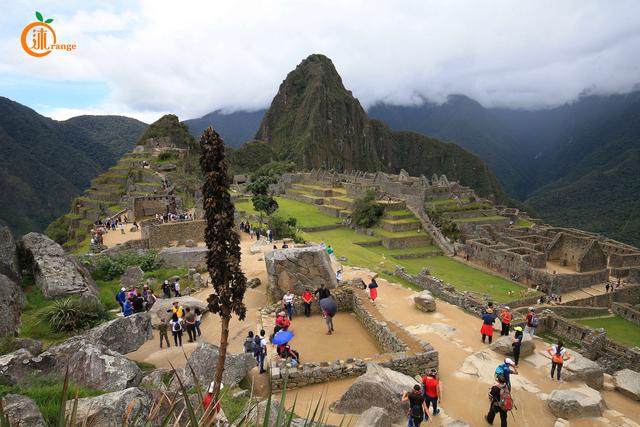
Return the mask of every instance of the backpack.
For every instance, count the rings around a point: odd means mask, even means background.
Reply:
[[[508,387],[505,383],[502,385],[497,385],[500,389],[500,399],[497,403],[501,411],[511,411],[513,406],[513,400]]]
[[[495,376],[497,377],[503,375],[501,376],[505,376],[504,364],[503,366],[502,364],[498,366],[495,371]]]
[[[261,337],[257,335],[254,338],[254,347],[253,345],[255,355],[259,355],[262,353],[261,342]]]
[[[535,327],[534,328],[538,326],[538,318],[536,314],[534,314],[532,315],[530,323],[531,323],[531,327]]]
[[[245,341],[244,346],[245,353],[255,353],[255,342],[253,337],[247,337]]]

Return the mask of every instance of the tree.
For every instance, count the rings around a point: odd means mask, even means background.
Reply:
[[[227,351],[230,319],[234,313],[241,321],[246,317],[246,307],[243,302],[246,286],[246,278],[240,267],[241,254],[238,235],[234,227],[234,208],[229,191],[231,181],[227,172],[228,167],[225,161],[224,144],[222,138],[210,127],[204,131],[200,141],[201,154],[200,163],[204,179],[202,188],[203,202],[207,224],[205,231],[205,240],[208,248],[207,259],[207,268],[211,278],[213,292],[207,299],[208,307],[211,312],[220,316],[222,326],[218,359],[214,378],[215,382],[214,401],[218,398]]]
[[[368,190],[364,197],[355,200],[353,207],[352,219],[357,226],[369,228],[376,224],[380,219],[384,212],[384,207],[376,201],[376,193],[372,190]]]
[[[263,215],[270,217],[279,207],[277,202],[269,192],[269,186],[277,181],[277,177],[265,176],[261,176],[249,184],[246,188],[253,193],[252,203],[255,210],[260,213],[260,223],[262,226],[263,220]]]

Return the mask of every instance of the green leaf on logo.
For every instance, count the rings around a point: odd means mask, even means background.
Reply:
[[[37,11],[35,13],[36,18],[41,22],[43,22],[43,17],[41,13]]]
[[[48,19],[45,21],[43,21],[47,24],[51,24],[49,23],[53,22],[54,19],[48,18],[50,19]]]

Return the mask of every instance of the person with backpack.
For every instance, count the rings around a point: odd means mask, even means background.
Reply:
[[[409,401],[408,427],[419,427],[424,420],[429,421],[428,412],[424,397],[420,385],[416,384],[411,392],[404,392],[401,399],[401,402]]]
[[[244,343],[244,352],[247,353],[251,353],[255,354],[255,339],[253,331],[249,331]]]
[[[171,298],[171,289],[168,280],[164,280],[163,284],[162,285],[162,289],[164,297],[165,298]]]
[[[485,418],[488,424],[492,425],[495,418],[496,414],[500,414],[501,427],[507,427],[507,422],[508,412],[512,410],[513,404],[512,396],[503,376],[497,376],[497,383],[489,390],[490,406],[489,411]]]
[[[175,346],[182,346],[182,339],[183,329],[182,325],[183,319],[175,313],[172,316],[172,317],[170,322]]]
[[[536,329],[538,325],[538,318],[536,313],[535,312],[533,307],[529,307],[528,312],[525,319],[526,321],[524,332],[525,333],[532,335],[534,335]]]
[[[497,317],[492,308],[488,307],[485,312],[482,316],[483,323],[481,327],[481,332],[482,342],[484,345],[486,337],[488,337],[488,343],[490,344],[492,343],[493,329],[493,324]]]
[[[552,356],[551,378],[553,381],[554,373],[557,369],[557,380],[561,382],[561,372],[563,365],[564,361],[569,360],[570,358],[565,349],[562,341],[561,340],[554,344],[546,351]]]
[[[510,376],[512,374],[517,375],[518,373],[515,363],[511,358],[506,358],[503,364],[500,365],[496,368],[495,373],[496,378],[502,376],[504,379],[507,386],[510,391],[511,387]]]
[[[260,337],[259,356],[259,360],[260,374],[262,374],[266,372],[264,368],[264,361],[266,357],[267,351],[267,340],[265,336],[266,333],[263,328],[260,332]]]
[[[441,382],[437,378],[437,370],[433,368],[428,371],[427,376],[423,377],[422,380],[427,409],[431,406],[433,406],[433,410],[432,414],[436,417],[439,413],[438,404],[441,402],[442,394]]]
[[[505,306],[503,310],[502,310],[500,314],[501,328],[501,336],[508,336],[509,334],[510,324],[512,319],[512,315],[508,306]]]
[[[513,328],[515,332],[514,339],[512,344],[514,363],[515,361],[515,366],[518,366],[522,341],[524,336],[523,333],[523,329],[520,325]]]

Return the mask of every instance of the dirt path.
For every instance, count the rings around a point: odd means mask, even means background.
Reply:
[[[126,242],[132,240],[141,240],[141,232],[139,228],[138,231],[130,231],[132,224],[128,223],[130,224],[125,224],[125,234],[122,234],[120,230],[110,231],[103,235],[103,239],[104,245],[110,248],[118,244]]]

